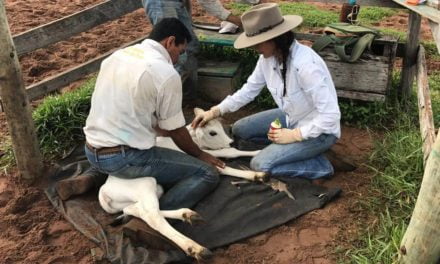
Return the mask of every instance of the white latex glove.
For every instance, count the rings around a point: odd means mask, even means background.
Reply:
[[[221,34],[228,33],[232,33],[232,34],[237,32],[238,26],[233,23],[232,23],[228,21],[222,21],[220,25],[220,28],[219,33],[223,33]]]
[[[282,128],[280,129],[270,129],[268,133],[268,138],[273,142],[279,144],[287,144],[295,142],[298,142],[303,140],[300,129],[298,128],[292,129]]]
[[[198,127],[202,127],[208,122],[220,116],[220,110],[218,106],[214,106],[208,111],[199,113],[199,114],[195,116],[194,120],[192,122],[191,126],[194,128]]]

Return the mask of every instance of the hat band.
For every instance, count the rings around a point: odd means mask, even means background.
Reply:
[[[246,33],[247,38],[248,37],[252,37],[268,31],[272,29],[280,24],[284,22],[284,18],[282,18],[281,21],[273,25],[270,25],[266,27],[262,28],[259,30],[253,33]]]

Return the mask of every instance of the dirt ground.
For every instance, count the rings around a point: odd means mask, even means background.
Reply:
[[[366,160],[372,148],[372,141],[367,131],[343,126],[342,137],[335,146],[336,151],[355,161],[359,168],[349,173],[336,173],[332,179],[318,184],[341,187],[343,191],[342,195],[322,209],[314,211],[284,225],[259,235],[214,251],[215,256],[210,263],[281,263],[329,264],[336,263],[336,249],[343,244],[352,243],[352,239],[359,228],[358,224],[364,221],[365,216],[359,209],[358,202],[368,193],[371,175],[363,164]],[[97,246],[78,232],[53,209],[40,186],[27,187],[17,182],[16,168],[0,172],[0,263],[94,263],[90,251]],[[109,22],[69,39],[25,55],[20,58],[24,80],[27,85],[40,81],[47,77],[63,71],[147,34],[152,28],[141,9],[116,20]],[[50,0],[30,1],[6,0],[6,9],[11,31],[15,35],[40,25],[84,9],[103,1],[95,0]],[[402,13],[380,22],[380,25],[406,30],[407,14]],[[215,18],[208,16],[194,3],[194,17],[195,21],[218,22]],[[5,116],[0,113],[0,139],[5,140],[8,134]],[[424,20],[422,34],[423,38],[430,38],[429,28]],[[231,121],[245,115],[247,111],[241,111],[228,119]],[[340,7],[332,4],[318,5],[330,9],[337,9]],[[431,70],[440,68],[439,62],[430,63]],[[76,82],[65,89],[73,89],[79,84]]]

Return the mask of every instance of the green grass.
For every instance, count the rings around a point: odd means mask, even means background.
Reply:
[[[370,7],[362,6],[359,13],[358,20],[360,20],[361,24],[366,25],[383,20],[384,18],[392,16],[398,13],[400,11],[397,9],[388,8],[374,7]]]
[[[49,160],[61,157],[65,153],[78,144],[83,142],[84,138],[82,129],[85,123],[90,107],[90,99],[96,79],[96,77],[93,77],[82,85],[82,86],[74,91],[55,96],[47,96],[44,100],[33,112],[32,116],[35,123],[36,129],[41,151],[45,159]],[[12,150],[12,144],[9,138],[0,145],[0,149],[5,152],[4,156],[0,158],[0,168],[4,169],[8,167],[13,166],[15,162]]]
[[[431,102],[433,111],[433,115],[435,127],[440,127],[440,71],[438,72],[431,73],[429,77],[428,76],[431,96]]]
[[[422,41],[421,43],[425,49],[426,56],[427,60],[428,58],[438,60],[440,60],[440,54],[439,50],[438,50],[435,42],[431,41]]]
[[[398,41],[400,42],[405,42],[406,40],[406,32],[404,32],[389,28],[378,28],[380,31],[382,35],[388,35],[393,37],[400,40]]]
[[[422,144],[419,130],[412,116],[408,116],[402,111],[393,125],[393,129],[386,131],[382,140],[375,141],[375,146],[368,165],[375,174],[372,181],[371,192],[362,203],[367,215],[378,216],[377,221],[372,228],[364,227],[366,231],[360,236],[355,246],[345,253],[351,263],[395,263],[398,253],[399,245],[408,224],[417,196],[423,173],[423,163]]]
[[[280,3],[280,7],[283,15],[288,15],[292,14],[301,16],[305,19],[301,27],[324,27],[328,24],[338,22],[339,16],[339,12],[326,10],[320,8],[306,3],[299,3],[296,2],[292,3]],[[397,9],[373,7],[362,6],[360,10],[359,17],[362,24],[368,25],[372,23],[380,21],[387,17],[391,16],[397,13]],[[245,4],[232,3],[227,6],[234,14],[239,15],[250,8],[250,6]]]
[[[323,27],[330,23],[337,22],[340,15],[336,12],[324,10],[308,4],[304,3],[280,3],[280,7],[283,15],[287,15],[291,14],[298,15],[302,16],[304,18],[303,27]],[[233,13],[237,15],[241,14],[251,6],[245,4],[231,3],[229,6]]]
[[[95,77],[89,80],[79,88],[71,92],[56,96],[52,96],[46,97],[43,103],[39,105],[32,115],[35,122],[36,129],[42,153],[46,156],[53,157],[61,154],[83,141],[84,137],[82,129],[90,109],[90,101],[96,79]]]

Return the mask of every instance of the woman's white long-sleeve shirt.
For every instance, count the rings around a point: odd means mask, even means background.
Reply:
[[[286,95],[283,96],[284,87],[281,73],[280,66],[275,57],[265,58],[261,55],[253,72],[241,89],[224,99],[219,105],[220,111],[222,114],[235,111],[252,101],[261,91],[266,85],[279,108],[286,114],[288,127],[293,128],[299,127],[303,138],[305,139],[317,137],[322,134],[332,134],[339,138],[341,133],[340,130],[340,112],[335,88],[329,71],[323,59],[315,52],[310,48],[295,41],[291,46],[290,50],[286,76]]]

